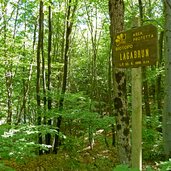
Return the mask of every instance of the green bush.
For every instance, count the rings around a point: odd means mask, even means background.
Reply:
[[[2,163],[0,163],[0,171],[16,171],[10,167],[6,166]]]
[[[159,166],[160,167],[161,171],[170,171],[171,169],[171,159],[170,159],[167,161],[161,162]]]
[[[127,165],[120,165],[116,166],[113,170],[114,171],[139,171],[139,169],[133,168],[129,168],[129,166]]]
[[[19,160],[24,158],[25,157],[31,157],[36,156],[36,153],[38,149],[46,150],[51,147],[44,144],[38,144],[37,141],[37,137],[40,132],[43,136],[44,135],[47,133],[56,134],[56,131],[57,130],[48,128],[48,126],[39,126],[27,125],[11,126],[10,128],[6,125],[0,125],[1,132],[0,133],[0,145],[1,147],[0,152],[0,156],[4,159],[14,158]]]

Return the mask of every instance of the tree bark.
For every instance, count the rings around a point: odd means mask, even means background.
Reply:
[[[42,43],[42,39],[43,23],[43,2],[42,0],[40,1],[39,14],[39,34],[38,39],[37,56],[37,78],[36,87],[37,103],[37,124],[40,125],[41,125],[41,120],[42,120],[40,108],[41,106],[40,89],[40,74],[41,70],[40,66],[41,58],[40,59],[41,55]],[[38,143],[41,144],[42,144],[42,136],[40,132],[38,135]],[[42,150],[39,150],[39,154],[41,155],[42,154]]]
[[[162,90],[163,90],[161,84],[162,79],[162,75],[160,72],[157,77],[156,92],[157,98],[157,102],[158,112],[159,110],[161,114],[162,108],[162,104],[163,94],[164,94]],[[158,64],[157,66],[159,70],[161,66],[162,66],[163,60],[163,45],[164,33],[163,30],[160,34],[159,41],[159,56]]]
[[[8,52],[7,39],[7,30],[8,32],[7,23],[8,23],[7,16],[7,8],[8,2],[6,2],[4,1],[2,5],[2,11],[3,25],[2,23],[3,27],[3,31],[2,29],[3,35],[3,41],[4,51],[3,51],[5,62],[5,66],[6,64],[5,68],[6,72],[5,73],[6,89],[7,97],[7,123],[10,124],[12,123],[12,66],[11,59],[8,59],[7,50]]]
[[[164,8],[165,26],[165,49],[166,65],[165,63],[166,69],[166,87],[165,85],[166,90],[165,105],[165,109],[163,117],[163,129],[164,147],[166,157],[171,157],[171,120],[171,47],[170,49],[171,45],[171,0],[163,0],[164,4]]]
[[[146,115],[149,116],[151,115],[150,105],[149,100],[149,89],[146,73],[146,67],[143,67],[142,69],[143,83],[144,91],[144,95],[145,111]],[[140,26],[144,25],[143,24],[144,19],[143,21],[144,15],[143,4],[142,0],[138,0],[139,4],[139,8],[140,22]]]
[[[114,44],[114,38],[117,32],[119,32],[123,31],[124,21],[124,4],[123,0],[109,0],[109,5],[110,25],[110,34],[111,38],[112,52],[113,78],[115,78],[114,82],[115,90],[114,88],[115,93],[114,102],[115,109],[116,125],[116,144],[118,155],[118,156],[120,163],[125,164],[129,164],[130,162],[130,118],[127,112],[126,85],[126,77],[123,69],[116,69],[113,60],[115,58],[115,54],[113,53],[114,49],[113,42]]]
[[[72,0],[69,0],[68,5],[67,15],[66,20],[66,35],[65,46],[64,59],[63,76],[62,86],[60,99],[59,100],[59,111],[62,112],[63,110],[64,101],[64,97],[66,92],[67,85],[68,69],[68,62],[69,54],[68,56],[70,44],[70,36],[72,31],[73,21],[75,13],[77,6],[77,0],[73,7],[73,9],[71,12],[71,6]],[[56,124],[58,134],[56,135],[55,136],[54,150],[52,151],[56,154],[57,154],[59,147],[60,143],[60,139],[59,135],[62,119],[62,115],[58,116]],[[72,11],[72,15],[71,13]]]
[[[51,57],[51,48],[52,44],[51,46],[52,42],[52,23],[51,18],[52,18],[51,14],[52,16],[51,11],[51,6],[49,6],[49,14],[48,18],[49,26],[48,41],[48,81],[47,85],[48,91],[48,110],[50,111],[52,107],[52,99],[50,94],[51,90],[51,60],[52,62]],[[46,140],[46,144],[49,145],[51,144],[51,135],[52,134],[48,133],[45,138]],[[47,122],[48,125],[51,126],[51,121],[52,123],[51,119],[48,119]],[[47,153],[51,152],[48,149]],[[51,0],[50,3],[51,5]]]

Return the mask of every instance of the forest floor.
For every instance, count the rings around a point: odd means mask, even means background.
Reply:
[[[119,165],[118,158],[117,156],[115,147],[114,146],[108,144],[113,144],[108,140],[112,140],[109,136],[106,144],[104,138],[100,139],[100,138],[95,140],[97,141],[94,143],[93,149],[92,149],[88,146],[85,148],[87,142],[81,145],[80,146],[79,141],[80,140],[76,139],[77,143],[74,142],[73,144],[70,142],[67,144],[61,146],[59,151],[58,154],[46,154],[38,156],[39,155],[33,155],[29,157],[24,156],[23,158],[17,159],[12,158],[8,160],[0,160],[0,171],[56,171],[116,171],[123,171],[121,170],[116,170],[115,167]],[[159,165],[161,158],[155,158],[156,161],[151,160],[145,161],[143,159],[143,171],[156,171],[154,170],[160,171],[159,166]],[[129,169],[127,170],[122,170],[125,171],[136,171],[134,170]]]
[[[88,149],[81,152],[78,152],[72,153],[61,150],[58,154],[59,155],[53,154],[45,154],[40,156],[36,156],[31,158],[24,158],[23,160],[17,161],[12,159],[4,161],[4,165],[14,169],[16,171],[115,171],[114,167],[118,165],[118,163],[117,156],[114,148],[111,148],[107,150],[99,149],[100,148],[96,149],[95,148],[92,150]],[[155,170],[159,170],[157,163],[153,162],[148,162],[146,161],[143,165],[143,171],[145,171],[149,169],[149,171]],[[11,170],[5,169],[4,171],[13,171]],[[1,171],[3,171],[4,170],[0,168]]]
[[[4,161],[5,165],[15,169],[17,171],[68,171],[89,171],[93,170],[102,171],[108,171],[113,170],[114,167],[117,163],[117,158],[113,150],[109,149],[111,150],[99,151],[93,150],[87,150],[83,152],[79,152],[78,154],[70,154],[62,151],[57,154],[59,155],[51,154],[47,154],[35,157],[22,160],[16,162],[16,160],[9,160]]]

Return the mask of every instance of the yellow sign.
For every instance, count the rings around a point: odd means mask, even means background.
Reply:
[[[129,67],[135,67],[151,65],[155,64],[157,60],[158,52],[158,40],[157,29],[155,26],[151,25],[147,25],[145,26],[139,27],[125,32],[119,33],[115,36],[114,47],[114,63],[116,67],[126,68]]]

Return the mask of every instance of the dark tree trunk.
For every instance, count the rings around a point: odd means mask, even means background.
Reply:
[[[59,111],[61,112],[63,109],[64,102],[64,98],[67,86],[68,67],[68,60],[69,56],[68,56],[70,44],[70,36],[72,31],[73,21],[73,20],[77,5],[77,0],[73,7],[72,14],[71,13],[71,6],[72,0],[69,0],[68,5],[67,15],[66,20],[66,36],[65,45],[64,60],[63,75],[62,88],[61,92],[61,96],[59,100]],[[55,136],[54,150],[52,151],[56,154],[57,154],[59,147],[60,143],[60,139],[59,135],[62,119],[62,115],[58,116],[56,124],[58,134],[56,135]]]
[[[42,38],[43,24],[43,1],[40,1],[39,14],[39,34],[38,39],[37,56],[37,81],[36,86],[37,102],[37,124],[40,125],[41,125],[41,121],[42,119],[40,109],[41,105],[40,90],[40,74],[41,70],[40,66],[41,58],[40,60],[42,45],[42,40],[43,42]],[[42,144],[42,137],[41,133],[39,133],[38,138],[38,143],[41,144]],[[39,154],[41,155],[42,154],[42,150],[39,150]]]
[[[142,70],[143,81],[144,95],[145,111],[146,115],[148,116],[152,115],[149,113],[151,113],[150,108],[149,93],[149,90],[147,78],[146,73],[146,67],[143,67]],[[143,24],[143,16],[144,18],[143,5],[142,0],[138,0],[139,4],[139,8],[140,22],[141,27]]]
[[[162,75],[160,72],[157,77],[156,93],[157,95],[157,105],[158,109],[160,112],[161,114],[162,108],[162,102],[164,91],[163,93],[161,83],[162,79]],[[160,34],[159,43],[159,55],[158,66],[157,66],[160,70],[161,65],[162,67],[163,59],[162,61],[163,55],[163,44],[164,34],[163,30]]]
[[[47,85],[48,89],[48,110],[50,111],[52,107],[52,99],[50,94],[51,90],[51,50],[52,34],[52,29],[51,16],[52,18],[51,13],[51,6],[49,6],[49,20],[48,18],[49,24],[49,28],[48,43],[48,81]],[[48,133],[45,138],[46,140],[46,144],[49,145],[51,144],[51,135],[52,134]],[[51,119],[48,119],[47,123],[50,127],[51,125],[51,121],[52,123]],[[46,152],[48,153],[51,151],[49,150]],[[51,4],[51,1],[50,2]]]

